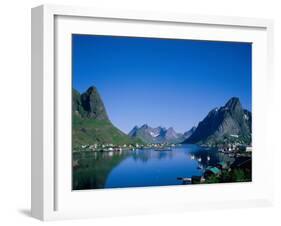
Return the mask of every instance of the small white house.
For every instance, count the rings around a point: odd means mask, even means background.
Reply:
[[[252,147],[248,146],[247,148],[246,146],[246,152],[252,152]]]

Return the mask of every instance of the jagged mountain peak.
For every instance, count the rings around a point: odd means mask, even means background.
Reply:
[[[139,128],[144,128],[145,129],[149,128],[148,124],[144,124]]]
[[[140,139],[146,143],[163,143],[168,142],[172,143],[175,142],[179,142],[179,140],[182,136],[182,134],[176,133],[172,126],[167,129],[165,127],[159,126],[154,128],[149,126],[148,124],[145,124],[140,127],[135,127],[130,131],[128,135],[132,136],[130,137],[135,137]]]
[[[90,86],[84,93],[80,94],[77,90],[73,88],[72,93],[73,112],[77,115],[78,115],[82,118],[90,118],[100,120],[105,120],[109,121],[109,120],[104,104],[96,87],[94,86]]]
[[[171,140],[179,138],[180,135],[174,131],[176,130],[173,129],[173,127],[169,127],[165,132],[165,136],[164,134],[166,140]]]
[[[238,97],[233,97],[229,99],[227,103],[226,103],[224,107],[230,109],[230,110],[234,110],[238,108],[241,109],[242,109],[242,106]]]
[[[88,93],[97,92],[97,88],[94,86],[90,86],[87,90],[86,92]]]
[[[231,97],[223,107],[212,109],[208,114],[201,122],[199,122],[198,126],[192,135],[183,142],[186,143],[214,143],[221,142],[228,137],[238,136],[241,142],[248,143],[251,139],[251,113],[244,110],[240,102],[239,98],[235,97]]]
[[[139,129],[140,128],[136,125],[137,126],[134,126],[132,130],[127,134],[132,137],[135,136],[135,135]]]
[[[95,86],[91,86],[85,91],[87,92],[82,93],[79,98],[80,98],[80,103],[81,107],[80,108],[84,110],[80,112],[81,117],[85,117],[100,120],[105,120],[109,121],[109,118],[106,111],[104,104],[96,87]]]

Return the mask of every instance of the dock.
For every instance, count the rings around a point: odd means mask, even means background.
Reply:
[[[178,177],[177,180],[179,180],[183,182],[184,183],[191,183],[192,182],[192,178],[184,177]]]

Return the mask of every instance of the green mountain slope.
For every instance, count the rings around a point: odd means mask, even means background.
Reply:
[[[141,143],[141,141],[137,139],[133,139],[121,131],[112,124],[108,117],[105,107],[99,94],[95,87],[90,87],[86,92],[80,95],[79,92],[73,89],[72,102],[72,140],[74,148],[82,145],[89,144],[112,144],[116,145],[127,144]]]

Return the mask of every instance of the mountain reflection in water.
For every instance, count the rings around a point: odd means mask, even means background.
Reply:
[[[180,177],[184,177],[201,176],[205,168],[210,164],[215,164],[221,161],[233,161],[230,158],[220,153],[215,149],[206,150],[196,145],[183,145],[172,149],[172,151],[156,151],[153,149],[117,152],[91,152],[73,153],[73,177],[73,189],[76,190],[87,189],[110,188],[138,187],[151,186],[178,185],[183,183],[176,178]]]

